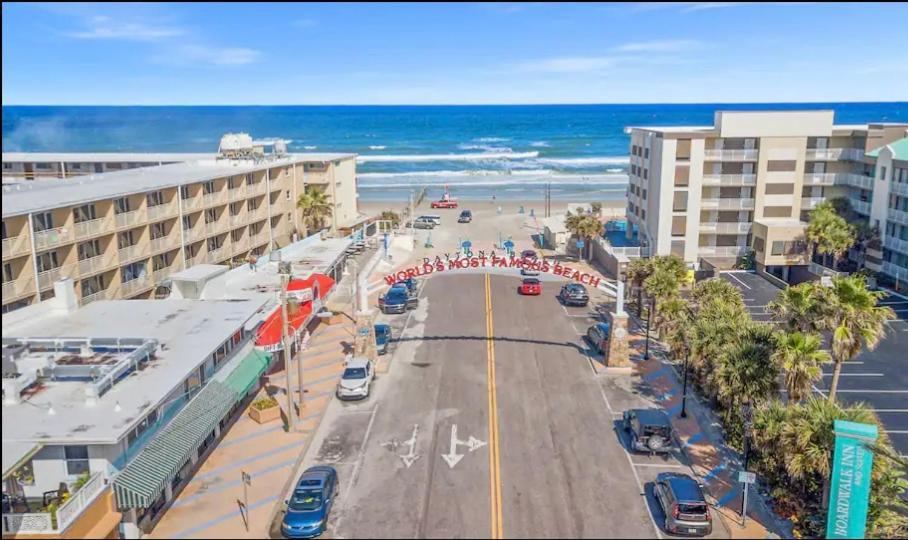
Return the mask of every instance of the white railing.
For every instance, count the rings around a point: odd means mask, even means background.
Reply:
[[[888,211],[888,220],[893,221],[908,226],[908,211],[906,211],[890,208]]]
[[[51,513],[24,513],[22,514],[2,514],[2,532],[4,535],[11,534],[16,535],[39,534],[59,532],[53,525]]]
[[[843,185],[857,187],[869,190],[873,189],[874,178],[865,175],[850,173],[835,173],[835,181],[836,185]]]
[[[249,240],[246,236],[239,241],[234,241],[232,244],[232,249],[233,253],[246,252],[249,248]]]
[[[890,192],[906,197],[908,197],[908,183],[898,182],[890,182]]]
[[[246,185],[247,196],[260,195],[266,193],[267,189],[266,181],[262,180],[261,181],[251,184]]]
[[[753,198],[703,198],[701,201],[701,207],[706,208],[731,209],[755,209],[755,202]]]
[[[18,297],[34,293],[34,280],[30,278],[31,279],[16,280],[2,283],[2,294],[4,299],[8,301]]]
[[[808,268],[810,272],[818,276],[840,277],[849,275],[848,273],[835,270],[822,265],[815,262],[810,262]]]
[[[59,531],[65,531],[68,526],[78,517],[81,512],[91,504],[104,489],[107,485],[108,479],[106,472],[100,471],[90,477],[88,481],[65,502],[57,511],[57,523]]]
[[[141,290],[149,287],[153,285],[147,274],[129,281],[121,283],[121,293],[123,297],[127,297]]]
[[[140,224],[144,224],[147,220],[143,212],[139,210],[132,211],[116,214],[115,217],[116,227],[121,228],[134,226]]]
[[[34,232],[34,237],[35,249],[39,251],[47,249],[65,243],[73,241],[73,230],[61,227]]]
[[[623,256],[629,258],[638,258],[643,257],[647,250],[640,246],[613,246],[606,238],[600,237],[594,237],[594,241],[598,243],[606,252],[614,256]]]
[[[62,267],[58,267],[38,274],[38,281],[39,289],[43,290],[52,286],[54,282],[61,278],[62,274]]]
[[[232,189],[228,189],[228,196],[229,200],[235,200],[243,198],[246,196],[246,188],[245,184],[242,184]]]
[[[229,250],[227,246],[223,246],[213,250],[209,251],[206,258],[207,262],[214,264],[224,259],[229,257],[231,254],[230,248]]]
[[[746,246],[700,246],[697,252],[701,255],[710,255],[722,257],[741,256],[748,252],[749,248]]]
[[[739,160],[757,160],[759,150],[756,149],[705,149],[705,158],[714,158],[722,160]]]
[[[152,275],[155,283],[159,283],[169,277],[172,271],[168,268],[164,268],[166,269],[162,269],[154,271]]]
[[[192,210],[197,209],[202,207],[203,203],[201,198],[197,196],[193,196],[182,200],[182,208],[185,210]]]
[[[703,185],[707,185],[711,186],[716,185],[753,186],[756,186],[756,174],[703,174]]]
[[[112,258],[104,256],[106,254],[101,254],[96,256],[78,261],[78,268],[80,276],[84,277],[89,274],[102,270],[112,265]]]
[[[155,253],[177,248],[178,246],[178,238],[168,235],[150,240],[151,251]]]
[[[864,151],[860,149],[850,148],[828,148],[824,149],[808,148],[806,152],[806,160],[843,160],[862,161],[864,157]]]
[[[898,251],[902,253],[908,254],[908,240],[904,240],[890,236],[884,236],[884,245],[887,249]]]
[[[27,235],[23,234],[20,235],[6,238],[2,240],[2,257],[5,259],[28,253],[30,249]]]
[[[99,300],[115,297],[117,290],[110,291],[106,289],[81,297],[81,305],[84,306],[92,302]]]
[[[147,210],[149,221],[156,221],[176,214],[178,210],[177,204],[171,203],[165,203],[159,205],[149,206]]]
[[[205,238],[209,235],[209,231],[206,225],[202,223],[197,223],[194,227],[186,232],[187,237],[192,241],[197,241]]]
[[[118,249],[118,254],[120,262],[123,263],[130,261],[134,259],[148,256],[150,251],[150,245],[142,243]]]
[[[895,277],[899,279],[904,280],[908,279],[908,268],[903,267],[891,262],[885,261],[882,264],[882,271],[890,276]]]
[[[808,173],[804,175],[804,185],[821,186],[829,186],[834,185],[837,179],[840,175],[836,173]]]
[[[219,191],[203,195],[203,206],[209,206],[227,203],[227,193],[223,191]]]
[[[251,234],[249,237],[249,243],[250,247],[254,247],[259,245],[263,243],[268,240],[268,236],[265,231],[261,231],[256,234]]]
[[[82,238],[99,234],[106,232],[109,232],[109,221],[105,218],[99,218],[74,224],[75,234],[77,238]]]
[[[254,210],[247,210],[246,217],[247,223],[253,223],[261,220],[267,218],[267,213],[266,209],[262,206]]]
[[[750,232],[753,224],[750,222],[704,222],[706,223],[701,223],[699,228],[701,232],[713,232],[719,234],[744,234]]]
[[[821,203],[826,200],[824,197],[802,197],[801,202],[801,209],[807,210],[811,210]]]
[[[850,202],[854,211],[869,216],[871,213],[871,203],[854,199],[849,199],[849,203]]]

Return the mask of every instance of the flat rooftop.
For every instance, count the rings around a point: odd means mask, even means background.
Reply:
[[[87,398],[85,391],[88,384],[82,381],[42,380],[39,387],[23,394],[21,404],[3,405],[2,439],[4,455],[9,442],[20,446],[24,443],[114,444],[134,427],[137,421],[159,404],[213,352],[262,308],[266,297],[249,299],[206,301],[169,299],[97,301],[71,312],[61,309],[53,300],[26,307],[3,316],[3,336],[6,341],[12,338],[143,338],[159,340],[160,346],[154,359],[115,384],[92,404]],[[48,413],[51,406],[55,414]]]
[[[2,218],[118,197],[199,182],[214,178],[243,174],[296,163],[323,162],[355,158],[355,154],[319,154],[291,154],[285,157],[258,161],[249,160],[215,159],[199,160],[80,176],[65,180],[46,180],[12,184],[3,187]]]
[[[0,156],[2,162],[21,163],[41,162],[54,163],[64,162],[71,163],[93,163],[97,162],[116,163],[147,163],[151,162],[166,163],[181,162],[204,159],[213,159],[217,158],[217,153],[159,153],[153,152],[149,153],[133,152],[3,152]]]

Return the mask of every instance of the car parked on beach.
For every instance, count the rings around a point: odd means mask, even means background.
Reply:
[[[379,308],[384,314],[401,314],[406,312],[407,310],[417,308],[420,299],[415,295],[411,295],[405,285],[395,285],[389,289],[386,293],[380,296],[378,300]]]
[[[667,533],[678,535],[706,536],[712,533],[712,517],[700,483],[690,476],[680,473],[664,472],[658,474],[653,488],[654,494],[663,512],[665,519],[663,524]]]
[[[457,201],[448,199],[450,200],[445,200],[433,201],[430,206],[434,209],[438,208],[439,209],[457,209],[458,205]]]
[[[577,306],[584,307],[588,305],[589,300],[589,296],[586,289],[582,284],[576,283],[570,283],[563,286],[560,291],[558,297],[563,304],[569,306]]]
[[[412,222],[412,227],[416,229],[434,229],[436,225],[435,221],[429,218],[425,217],[420,217]]]
[[[458,219],[458,223],[470,223],[472,220],[472,214],[471,210],[463,210],[460,214]]]
[[[329,466],[314,466],[306,470],[298,480],[290,499],[285,502],[285,512],[281,524],[281,534],[287,538],[311,538],[321,535],[325,530],[329,514],[338,491],[337,487],[338,481],[336,469]]]
[[[520,285],[519,289],[520,294],[525,295],[540,295],[542,291],[542,288],[540,280],[535,278],[526,278],[522,280],[521,287]]]

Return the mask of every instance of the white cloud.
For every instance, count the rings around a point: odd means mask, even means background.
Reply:
[[[615,48],[616,51],[625,52],[680,52],[698,48],[702,44],[698,41],[694,40],[658,40],[652,41],[626,43]]]
[[[89,19],[86,30],[65,33],[70,37],[79,39],[151,41],[160,40],[185,34],[183,29],[175,27],[149,25],[142,23],[128,23],[115,20],[107,16],[96,16]]]
[[[737,7],[758,5],[763,6],[800,6],[817,4],[819,2],[640,2],[632,5],[632,9],[636,11],[648,11],[678,8],[680,13],[689,13],[703,11]]]

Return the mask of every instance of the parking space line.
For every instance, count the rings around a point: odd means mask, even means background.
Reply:
[[[844,377],[845,376],[850,376],[871,377],[881,377],[885,375],[882,373],[840,373],[840,376]],[[832,376],[834,373],[823,373],[822,376]]]
[[[735,276],[731,273],[726,273],[723,275],[726,275],[733,279],[739,283],[744,287],[749,290],[753,288],[746,284],[742,281],[742,280]]]
[[[682,465],[676,464],[654,463],[631,463],[636,467],[656,467],[661,468],[682,469],[686,469],[687,467]]]
[[[880,412],[885,413],[908,413],[908,409],[871,409],[872,411],[880,413]]]

